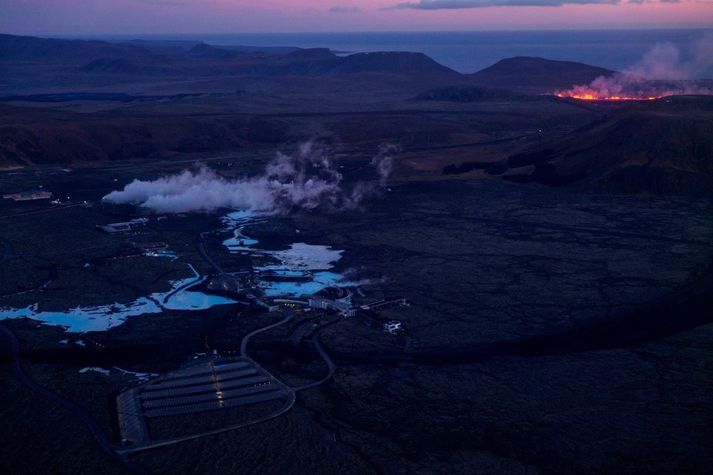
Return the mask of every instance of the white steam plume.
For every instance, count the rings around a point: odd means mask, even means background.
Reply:
[[[111,192],[102,199],[108,202],[136,204],[160,213],[177,213],[214,210],[220,208],[244,209],[264,213],[285,213],[295,208],[308,209],[344,210],[357,208],[363,200],[378,193],[385,184],[392,168],[392,155],[398,150],[392,146],[383,146],[371,162],[379,177],[378,182],[358,182],[352,186],[345,186],[342,174],[337,171],[327,151],[308,142],[300,146],[298,151],[292,155],[278,153],[275,159],[266,165],[264,173],[258,176],[229,180],[218,175],[209,168],[203,167],[196,171],[188,171],[151,181],[135,180],[119,191]]]
[[[708,31],[698,41],[694,42],[690,50],[690,59],[683,60],[679,49],[673,43],[662,43],[657,45],[644,55],[639,62],[610,76],[599,76],[588,85],[578,85],[566,91],[558,91],[556,95],[592,99],[621,98],[651,98],[687,94],[713,94],[713,91],[694,82],[713,67],[713,32]]]

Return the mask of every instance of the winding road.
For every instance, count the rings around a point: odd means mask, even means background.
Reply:
[[[294,311],[288,310],[285,318],[277,322],[267,326],[258,329],[251,332],[244,336],[241,342],[240,350],[241,356],[248,358],[247,351],[247,347],[249,342],[252,337],[258,334],[265,332],[282,325],[292,320],[295,316]]]
[[[316,387],[321,385],[331,378],[334,374],[337,367],[325,350],[320,340],[321,334],[326,328],[340,321],[338,320],[329,323],[321,327],[310,340],[315,347],[317,351],[324,361],[328,369],[327,374],[320,380],[297,387],[293,388],[296,392]]]

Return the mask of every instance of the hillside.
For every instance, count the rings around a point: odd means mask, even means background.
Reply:
[[[187,52],[188,55],[195,58],[224,60],[233,59],[241,54],[238,52],[215,47],[204,43],[198,43]]]
[[[349,73],[372,72],[402,73],[417,74],[432,74],[436,73],[457,74],[452,70],[438,63],[429,57],[421,53],[403,52],[374,52],[372,53],[359,53],[340,58],[330,70],[331,73]]]
[[[287,139],[288,126],[280,120],[245,117],[232,117],[228,120],[217,117],[160,117],[132,116],[107,113],[84,114],[0,105],[0,167],[45,164],[70,164],[138,158],[163,158],[189,154],[240,149],[248,144],[277,143]]]
[[[21,63],[28,68],[30,63],[80,66],[80,71],[86,72],[164,75],[192,73],[197,74],[231,74],[242,71],[252,74],[326,74],[370,73],[374,72],[400,74],[456,73],[421,53],[393,52],[358,53],[346,56],[336,56],[327,48],[297,49],[276,49],[272,51],[261,51],[246,47],[217,47],[202,42],[194,45],[166,46],[164,42],[154,46],[149,42],[115,42],[51,39],[9,35],[0,35],[0,62]]]
[[[158,58],[158,56],[143,48],[127,43],[113,43],[102,41],[51,39],[23,36],[0,34],[0,61],[15,61],[28,62],[41,61],[47,63],[81,64],[98,59],[107,58],[120,58],[126,60],[145,60]]]
[[[577,184],[588,188],[625,193],[688,194],[713,194],[713,97],[701,96],[685,96],[636,105],[613,114],[605,119],[575,131],[563,139],[546,143],[534,149],[510,156],[503,167],[491,171],[498,174],[505,173],[505,178],[516,181],[532,181],[552,185]]]
[[[470,77],[477,85],[502,88],[511,88],[536,92],[550,92],[554,89],[569,87],[576,84],[587,84],[599,76],[609,76],[613,71],[577,62],[548,60],[543,58],[525,57],[514,57],[502,60],[489,67],[470,75]]]

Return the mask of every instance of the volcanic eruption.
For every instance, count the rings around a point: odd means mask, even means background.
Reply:
[[[692,45],[688,58],[684,60],[679,49],[673,43],[664,43],[657,45],[643,56],[639,62],[621,71],[608,76],[599,76],[587,85],[575,85],[569,89],[556,91],[554,95],[558,97],[590,101],[640,101],[653,100],[668,96],[679,95],[713,95],[713,89],[702,85],[698,79],[703,74],[709,73],[713,63],[713,34],[709,32]]]

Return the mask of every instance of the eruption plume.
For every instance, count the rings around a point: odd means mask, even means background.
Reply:
[[[555,96],[586,100],[651,100],[673,95],[696,94],[713,94],[711,88],[700,86],[694,80],[709,71],[713,64],[713,32],[706,32],[692,47],[688,59],[684,60],[679,49],[671,43],[658,44],[643,56],[639,62],[610,76],[599,76],[588,85],[577,85],[568,90],[555,92]]]
[[[300,146],[297,152],[291,155],[280,153],[267,165],[261,175],[231,180],[223,178],[207,167],[202,167],[195,171],[186,170],[177,175],[167,176],[151,181],[135,180],[127,185],[122,190],[111,192],[102,199],[108,202],[136,204],[160,213],[176,213],[214,210],[220,208],[231,208],[249,210],[262,213],[286,213],[293,209],[322,209],[336,211],[358,208],[363,200],[380,192],[392,170],[392,155],[398,150],[393,146],[382,146],[379,153],[370,161],[378,176],[377,182],[358,182],[351,186],[344,185],[342,174],[336,169],[328,151],[309,142]]]

